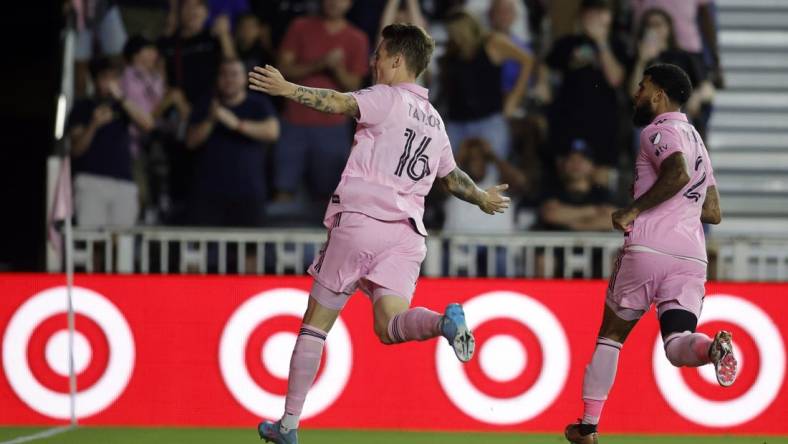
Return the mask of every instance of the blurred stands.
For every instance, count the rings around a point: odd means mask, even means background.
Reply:
[[[721,195],[725,221],[714,231],[721,233],[785,233],[788,226],[788,2],[777,0],[717,0],[721,58],[725,71],[726,87],[715,96],[715,112],[711,120],[709,146]]]
[[[375,48],[376,25],[404,19],[424,23],[438,44],[428,73],[418,80],[427,87],[448,126],[474,126],[474,131],[450,131],[455,153],[466,140],[492,145],[496,155],[485,155],[487,167],[476,175],[487,182],[508,181],[516,205],[505,225],[477,223],[457,215],[476,208],[447,205],[439,185],[426,200],[425,222],[432,234],[425,275],[450,275],[541,277],[608,277],[610,253],[621,237],[597,223],[594,232],[569,233],[569,224],[544,234],[544,205],[564,178],[568,148],[604,140],[597,149],[612,154],[594,165],[593,185],[612,198],[605,212],[629,200],[634,147],[630,92],[641,73],[632,71],[638,48],[633,5],[637,0],[445,0],[357,0],[351,8],[349,0],[255,0],[228,2],[217,0],[102,0],[97,12],[119,9],[124,23],[115,21],[114,45],[125,33],[158,42],[156,67],[132,78],[157,124],[152,131],[130,128],[137,144],[132,152],[134,178],[140,191],[141,214],[134,227],[86,227],[77,219],[76,256],[79,270],[99,272],[301,273],[325,235],[320,223],[331,185],[338,180],[341,161],[350,145],[351,120],[337,115],[326,125],[317,121],[300,122],[305,130],[292,131],[292,118],[305,114],[275,97],[272,101],[284,126],[281,137],[247,143],[253,159],[243,166],[260,171],[254,175],[267,214],[258,221],[211,228],[190,215],[189,204],[207,197],[195,187],[195,177],[220,180],[238,169],[228,156],[225,171],[200,171],[199,164],[223,165],[206,159],[207,153],[232,155],[232,150],[188,143],[189,124],[219,88],[214,75],[220,58],[239,56],[245,64],[276,63],[318,86],[352,89],[364,74],[365,54],[333,43],[305,55],[301,44],[285,37],[292,24],[320,23],[302,16],[318,14],[322,7],[333,10],[333,26],[362,40],[354,46]],[[722,197],[723,223],[709,230],[710,276],[727,279],[784,279],[788,274],[788,83],[788,2],[781,0],[712,0],[725,87],[716,91],[706,138]],[[600,42],[619,42],[620,61],[628,79],[610,85],[609,103],[619,115],[603,139],[596,134],[575,135],[558,145],[550,133],[567,124],[566,114],[553,115],[559,98],[565,109],[603,109],[576,95],[560,96],[563,77],[597,69]],[[476,22],[493,25],[494,30],[483,27],[477,41],[488,42],[490,32],[498,30],[526,52],[502,67],[482,43],[460,55],[462,29],[448,29],[445,17],[462,4],[473,17],[465,28],[475,29]],[[496,99],[484,116],[470,115],[467,100],[447,100],[446,93],[460,76],[441,71],[441,66],[465,67],[484,66]],[[575,35],[577,49],[567,56],[572,70],[548,69],[545,60],[559,39],[576,31],[582,3],[610,9],[610,20],[604,17],[606,32],[592,39],[588,29]],[[209,113],[202,109],[208,127],[238,141],[251,142],[241,129],[239,109],[218,95]],[[315,178],[314,164],[325,164],[314,154],[291,159],[281,153],[306,152],[302,135],[316,132],[336,129],[339,135],[314,137],[315,149],[326,155],[326,140],[332,141],[339,160],[330,177]],[[519,71],[532,60],[534,65],[525,96],[508,100]],[[47,263],[50,272],[61,269],[57,254],[51,249]],[[116,106],[135,97],[127,91],[108,100]],[[713,71],[713,44],[704,47],[708,70]],[[92,47],[110,53],[100,41],[102,32],[94,32]],[[501,11],[516,10],[513,21],[500,20]],[[142,69],[131,58],[126,67],[131,74]],[[88,85],[76,88],[77,96],[97,89]],[[480,120],[495,118],[497,125],[474,125]],[[585,199],[571,199],[574,206],[591,206]],[[86,61],[83,57],[76,65],[77,78]],[[287,186],[276,176],[294,179]],[[371,83],[369,76],[361,80],[361,88]],[[447,53],[453,64],[439,62]],[[575,230],[588,230],[591,225],[576,225]],[[459,228],[473,225],[473,234]],[[96,17],[86,25],[98,26]]]

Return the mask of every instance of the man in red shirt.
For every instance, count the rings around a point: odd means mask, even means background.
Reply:
[[[279,68],[284,76],[305,86],[349,91],[358,90],[368,69],[368,53],[369,43],[365,34],[346,20],[345,16],[352,4],[352,0],[322,0],[322,16],[298,18],[291,23],[282,43],[279,58]],[[289,100],[284,107],[281,137],[275,151],[275,186],[277,190],[276,201],[290,201],[306,177],[312,195],[322,200],[336,188],[349,153],[351,137],[350,124],[346,116],[322,113]]]

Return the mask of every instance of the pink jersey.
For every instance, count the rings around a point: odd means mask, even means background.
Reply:
[[[634,222],[631,232],[626,236],[625,245],[642,245],[667,254],[695,258],[703,261],[707,260],[704,234],[700,218],[707,188],[716,184],[711,163],[705,145],[695,129],[687,120],[686,116],[679,112],[671,112],[660,115],[640,133],[640,151],[636,161],[636,173],[634,187],[634,197],[638,198],[653,186],[658,177],[661,163],[664,159],[677,152],[682,153],[686,161],[690,181],[680,192],[661,204],[640,214]]]
[[[351,152],[339,184],[328,206],[324,221],[327,227],[335,214],[342,212],[358,212],[382,221],[412,220],[420,234],[427,235],[422,219],[424,211],[424,200],[436,178],[448,175],[456,166],[443,121],[437,112],[428,101],[428,90],[415,84],[406,83],[389,86],[381,84],[352,93],[357,101],[359,109],[358,123]]]

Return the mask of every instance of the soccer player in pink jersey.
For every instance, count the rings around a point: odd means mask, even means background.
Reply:
[[[416,25],[393,24],[385,28],[371,64],[376,85],[350,94],[290,84],[273,66],[257,67],[249,74],[250,88],[290,99],[319,111],[353,116],[358,120],[353,147],[339,184],[329,202],[324,221],[328,230],[328,240],[308,271],[314,279],[308,305],[290,363],[290,371],[284,416],[277,422],[264,421],[257,427],[261,438],[273,443],[297,443],[297,428],[305,398],[318,370],[326,335],[350,296],[359,288],[372,299],[375,333],[385,345],[444,336],[453,347],[458,359],[466,363],[474,353],[474,339],[466,324],[460,304],[450,304],[443,315],[421,307],[409,308],[421,265],[426,253],[425,240],[427,233],[422,221],[424,199],[436,178],[440,179],[451,193],[490,214],[504,211],[511,201],[500,193],[508,187],[504,184],[481,190],[455,163],[443,120],[428,100],[428,90],[416,84],[416,78],[427,67],[434,45],[432,38]]]
[[[678,367],[696,367],[710,363],[714,365],[718,382],[726,388],[736,379],[737,363],[733,355],[730,333],[720,330],[713,339],[704,334],[695,332],[705,293],[707,260],[702,223],[718,224],[721,219],[718,193],[711,163],[705,145],[695,129],[680,110],[693,91],[687,74],[676,65],[658,64],[646,69],[634,98],[635,103],[634,124],[645,127],[640,135],[640,151],[635,164],[634,203],[612,214],[613,227],[624,232],[625,241],[609,283],[602,322],[593,356],[585,371],[582,393],[584,413],[579,423],[567,426],[565,436],[572,444],[597,444],[597,426],[603,406],[615,378],[619,353],[626,338],[641,316],[655,303],[666,355],[671,364]]]

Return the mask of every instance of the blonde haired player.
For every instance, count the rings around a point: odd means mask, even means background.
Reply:
[[[286,98],[320,111],[351,116],[358,122],[353,147],[340,181],[328,205],[324,221],[328,230],[328,240],[309,270],[314,279],[308,306],[290,363],[290,373],[284,415],[278,422],[264,421],[257,428],[262,439],[279,444],[297,444],[297,427],[305,399],[317,373],[326,336],[350,296],[360,287],[373,301],[375,332],[384,344],[393,344],[444,336],[462,362],[470,360],[474,351],[474,339],[466,324],[460,304],[450,304],[443,315],[421,307],[409,308],[421,265],[426,253],[425,238],[427,234],[422,221],[425,197],[436,179],[440,179],[453,195],[478,206],[485,213],[503,212],[509,205],[509,198],[500,194],[508,186],[504,184],[483,191],[456,165],[442,119],[429,102],[427,90],[416,84],[416,78],[428,65],[435,42],[416,25],[394,24],[385,27],[372,64],[375,86],[351,93],[301,86],[288,82],[273,66],[257,67],[249,75],[251,89]]]

